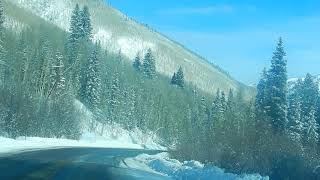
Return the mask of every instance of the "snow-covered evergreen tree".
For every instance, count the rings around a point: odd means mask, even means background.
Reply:
[[[299,144],[302,143],[303,131],[304,125],[301,118],[301,98],[298,91],[296,89],[299,85],[295,87],[293,88],[296,88],[292,91],[294,91],[288,98],[289,103],[288,112],[288,128],[287,132],[289,136],[291,139]]]
[[[2,0],[0,0],[0,87],[3,86],[4,86],[4,76],[6,65],[5,60],[5,56],[6,52],[3,43],[3,31],[4,15],[4,10],[2,2]]]
[[[78,4],[77,3],[72,13],[70,24],[70,30],[69,28],[70,35],[68,40],[72,43],[73,43],[78,40],[81,36],[82,30],[83,32],[82,25],[81,12]]]
[[[318,142],[319,140],[319,136],[318,132],[319,126],[316,121],[315,114],[315,110],[313,107],[309,112],[309,113],[305,118],[304,127],[303,132],[304,130],[304,139],[305,143],[309,145],[314,147]]]
[[[133,65],[134,69],[139,72],[140,70],[141,72],[141,68],[142,64],[141,61],[140,56],[141,55],[137,54],[134,60]]]
[[[2,2],[2,0],[0,0],[0,33],[2,30],[5,18],[4,13],[4,8]]]
[[[99,55],[98,48],[96,44],[88,60],[87,65],[87,69],[85,73],[82,78],[82,98],[87,106],[93,110],[94,111],[98,111],[99,106],[100,102],[101,81],[100,73],[99,68],[100,68]]]
[[[311,108],[312,109],[316,109],[317,103],[317,99],[319,95],[319,91],[318,86],[314,80],[314,79],[311,74],[307,74],[301,86],[300,90],[300,94],[303,102],[302,109],[302,117],[307,116],[309,116]]]
[[[110,93],[110,99],[108,103],[109,103],[108,109],[110,118],[111,123],[112,122],[114,122],[116,117],[116,111],[119,106],[120,102],[119,103],[120,97],[120,89],[119,76],[116,72],[116,74],[114,74],[111,86]]]
[[[177,72],[174,73],[171,79],[171,84],[176,85],[182,88],[185,86],[184,78],[184,74],[182,68],[180,67]]]
[[[262,73],[261,79],[260,80],[257,86],[257,94],[255,100],[255,113],[258,121],[265,121],[265,120],[266,114],[265,116],[266,110],[266,98],[267,100],[266,93],[266,89],[267,75],[267,71],[265,68]]]
[[[88,6],[84,6],[82,11],[80,12],[81,22],[82,27],[81,30],[81,37],[86,38],[84,39],[91,40],[92,38],[92,31],[93,29],[91,23],[91,19],[89,10]]]
[[[182,68],[183,67],[179,67],[179,68],[176,74],[176,83],[179,87],[183,88],[185,84],[183,83],[185,83],[184,80],[184,74]]]
[[[56,92],[55,93],[55,95],[61,95],[65,92],[62,91],[65,90],[66,82],[66,80],[64,76],[64,69],[63,56],[58,50],[55,56],[55,61],[52,66],[51,80],[52,78],[51,85],[52,91]]]
[[[148,50],[144,58],[143,65],[143,71],[145,76],[151,79],[155,78],[156,76],[156,71],[155,60],[153,55],[151,49],[148,49]]]
[[[277,44],[277,46],[272,58],[271,63],[271,67],[268,72],[267,80],[266,85],[267,86],[266,91],[267,104],[266,109],[267,107],[266,113],[268,117],[272,120],[272,124],[276,132],[283,133],[287,122],[287,62],[285,58],[286,54],[284,50],[283,43],[282,39],[280,38]]]

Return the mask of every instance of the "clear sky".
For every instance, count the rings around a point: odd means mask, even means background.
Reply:
[[[177,41],[228,71],[236,79],[248,84],[256,83],[263,68],[269,65],[276,42],[279,36],[283,37],[287,53],[289,77],[298,77],[303,76],[308,72],[315,74],[320,74],[320,0],[108,0],[109,4],[131,17],[143,23],[147,24]]]

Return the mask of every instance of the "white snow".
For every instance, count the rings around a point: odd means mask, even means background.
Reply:
[[[126,162],[122,164],[122,167],[128,167],[151,172],[155,172],[178,179],[187,179],[194,180],[192,179],[211,180],[213,179],[218,180],[269,180],[269,177],[263,177],[258,174],[250,174],[238,175],[224,172],[224,170],[219,168],[212,165],[204,165],[197,161],[190,161],[180,162],[174,159],[170,159],[168,153],[161,153],[156,155],[151,155],[143,154],[138,156],[134,158],[129,158],[124,161]]]
[[[122,145],[120,144],[129,144],[130,146],[135,145],[140,148],[160,150],[164,150],[167,149],[159,144],[161,144],[161,140],[157,135],[150,131],[144,132],[137,128],[130,130],[125,129],[121,125],[114,123],[102,123],[94,120],[92,113],[79,101],[75,100],[74,104],[79,114],[79,118],[81,123],[82,134],[85,135],[86,139],[92,141],[109,142],[113,142],[116,148]],[[115,145],[119,144],[119,146]]]
[[[121,125],[113,123],[111,124],[103,124],[99,122],[93,120],[92,114],[82,103],[77,100],[75,100],[74,104],[79,114],[79,119],[81,123],[82,135],[79,140],[62,139],[52,138],[28,137],[19,137],[15,139],[6,138],[0,136],[0,153],[8,153],[17,152],[36,149],[59,148],[68,147],[92,147],[115,148],[138,149],[146,149],[163,150],[167,149],[159,144],[160,140],[156,135],[151,132],[143,132],[137,128],[129,131],[129,130],[124,129]]]

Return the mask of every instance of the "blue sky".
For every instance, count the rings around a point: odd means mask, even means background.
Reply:
[[[241,81],[248,84],[256,83],[263,68],[269,66],[270,61],[276,41],[279,36],[283,37],[287,53],[288,65],[288,72],[290,77],[299,77],[303,76],[308,72],[315,74],[320,74],[320,1],[316,0],[223,0],[162,0],[158,1],[146,0],[108,0],[110,4],[129,16],[143,23],[147,24],[177,41],[228,71],[232,76]]]

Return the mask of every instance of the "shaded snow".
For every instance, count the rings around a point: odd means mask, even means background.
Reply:
[[[263,177],[257,174],[252,174],[238,175],[230,173],[227,173],[223,170],[217,167],[211,165],[206,166],[197,161],[190,161],[180,162],[174,159],[170,159],[168,153],[162,153],[155,155],[151,155],[143,154],[138,156],[134,158],[129,158],[124,161],[126,162],[122,164],[122,167],[129,167],[151,172],[155,172],[172,177],[176,179],[180,179],[197,180],[199,179],[204,180],[262,180],[268,180],[268,177]]]
[[[142,132],[141,130],[137,128],[130,130],[125,129],[121,125],[114,123],[102,123],[94,120],[92,113],[79,101],[75,99],[75,106],[79,114],[81,124],[82,134],[86,134],[86,137],[91,137],[92,141],[101,140],[101,141],[118,143],[129,144],[133,144],[139,146],[140,148],[160,150],[165,150],[166,148],[160,145],[161,139],[157,135],[150,131],[146,132]]]

